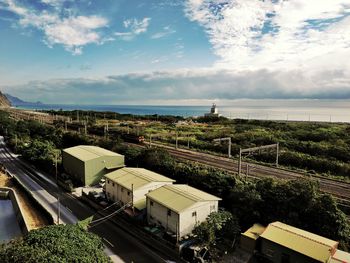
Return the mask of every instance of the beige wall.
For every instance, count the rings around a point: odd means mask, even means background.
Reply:
[[[191,233],[195,226],[206,220],[206,219],[210,213],[219,211],[218,210],[218,201],[209,201],[205,202],[200,202],[187,209],[180,214],[180,237],[182,237],[186,235]]]
[[[128,202],[132,201],[132,195],[131,190],[129,190],[122,186],[112,182],[112,181],[107,178],[106,177],[106,182],[105,186],[107,198],[112,201],[120,201],[124,204],[128,203]],[[145,198],[145,195],[149,192],[165,185],[172,184],[171,182],[152,182],[142,187],[135,190],[134,189],[133,201],[134,203],[140,200]]]
[[[151,201],[148,197],[147,199],[147,217],[149,223],[161,224],[165,228],[175,233],[179,232],[178,233],[180,238],[188,234],[190,234],[196,225],[206,220],[207,216],[212,212],[218,211],[218,201],[214,201],[200,202],[187,209],[179,214],[171,210],[171,216],[168,215],[168,208],[154,201],[152,206]]]
[[[149,223],[151,224],[155,224],[163,226],[166,229],[176,234],[178,233],[179,219],[179,214],[171,210],[169,215],[168,212],[168,208],[148,198],[147,199],[147,218]]]

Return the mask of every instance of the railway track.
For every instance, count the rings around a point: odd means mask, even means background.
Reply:
[[[311,176],[308,174],[304,174],[277,168],[260,165],[243,161],[241,168],[241,177],[258,178],[263,178],[272,177],[287,180],[308,177],[319,182],[320,188],[323,192],[331,194],[348,206],[350,205],[350,183],[348,183],[332,179],[318,176]],[[152,143],[152,146],[154,146],[166,149],[171,155],[179,159],[192,161],[228,171],[228,172],[236,174],[238,173],[238,161],[231,159],[213,155],[182,149],[175,149],[171,147],[159,144]]]

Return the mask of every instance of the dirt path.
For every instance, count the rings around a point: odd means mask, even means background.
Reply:
[[[38,210],[30,199],[24,191],[18,186],[16,184],[11,177],[8,176],[1,172],[0,173],[0,186],[7,187],[14,189],[19,200],[18,201],[26,221],[28,225],[28,230],[30,230],[40,228],[50,224],[43,214]]]

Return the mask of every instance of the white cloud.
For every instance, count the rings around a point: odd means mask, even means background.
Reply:
[[[126,32],[116,32],[115,35],[123,40],[128,41],[132,40],[133,39],[138,35],[147,32],[148,27],[150,23],[151,18],[147,17],[146,17],[141,20],[135,19],[137,18],[129,19],[123,21],[123,25],[125,29],[130,30]]]
[[[175,30],[171,29],[171,27],[169,26],[165,26],[167,27],[163,27],[163,30],[152,35],[151,38],[152,39],[159,39],[170,35],[176,32]]]
[[[195,21],[204,27],[215,52],[220,58],[216,66],[240,69],[276,69],[285,70],[296,69],[301,67],[308,70],[323,68],[336,69],[350,69],[350,64],[343,58],[350,56],[350,25],[349,10],[350,4],[349,0],[295,0],[285,1],[228,0],[188,0],[185,5],[185,13],[190,20]],[[330,65],[328,60],[332,57]]]
[[[19,25],[25,28],[28,27],[33,27],[42,31],[45,35],[44,42],[50,47],[56,44],[60,44],[64,46],[66,50],[71,52],[76,55],[82,54],[82,49],[85,45],[93,43],[98,44],[103,43],[104,39],[98,29],[105,28],[108,24],[108,20],[104,17],[92,15],[90,16],[82,16],[78,15],[74,16],[62,16],[58,10],[52,11],[44,10],[39,12],[19,6],[12,0],[5,0],[7,4],[6,9],[17,14],[19,17]],[[43,0],[44,3],[56,6],[57,7],[65,1],[61,0]]]
[[[241,99],[245,98],[256,99],[350,99],[350,77],[343,71],[335,71],[321,70],[312,73],[306,73],[302,70],[292,70],[283,72],[276,70],[252,70],[240,71],[209,68],[205,69],[186,69],[171,71],[160,71],[148,73],[137,73],[121,75],[115,75],[102,78],[90,79],[62,79],[43,81],[33,81],[23,85],[6,87],[2,89],[14,95],[20,95],[28,100],[35,101],[39,100],[50,103],[110,104],[130,102],[161,101],[165,102],[170,101],[208,100]],[[79,97],[71,96],[79,93]]]

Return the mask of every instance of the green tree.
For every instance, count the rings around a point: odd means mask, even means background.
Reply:
[[[20,263],[24,262],[29,263],[44,262],[53,263],[84,262],[89,263],[102,262],[100,263],[111,262],[109,258],[104,254],[103,250],[104,246],[100,238],[94,234],[86,231],[77,225],[57,225],[53,226],[49,226],[39,229],[30,231],[27,235],[22,238],[17,239],[7,244],[0,246],[0,262],[9,263]]]
[[[207,218],[207,220],[203,222],[194,228],[193,232],[197,237],[198,241],[203,244],[210,246],[214,245],[219,239],[226,238],[233,241],[240,233],[240,229],[237,218],[228,211],[220,210],[221,211],[211,213]]]

